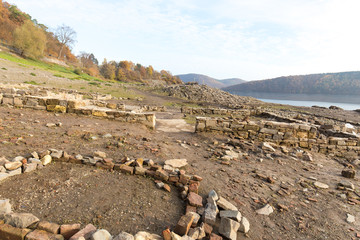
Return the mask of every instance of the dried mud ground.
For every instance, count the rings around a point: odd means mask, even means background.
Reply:
[[[159,163],[172,158],[188,158],[189,165],[186,170],[191,173],[196,173],[204,178],[200,188],[200,194],[204,197],[212,188],[236,205],[244,216],[249,219],[251,226],[248,236],[237,234],[239,239],[356,239],[356,234],[360,233],[360,205],[351,205],[341,197],[343,192],[336,189],[337,183],[343,179],[340,174],[344,166],[331,157],[314,153],[314,162],[306,162],[285,154],[278,150],[270,156],[259,147],[261,143],[240,141],[235,150],[243,155],[229,165],[223,165],[213,156],[213,152],[220,152],[228,148],[226,137],[212,134],[196,134],[190,131],[168,132],[157,130],[150,130],[138,124],[130,124],[91,117],[68,114],[57,114],[40,111],[0,107],[0,154],[10,159],[16,156],[29,154],[30,152],[53,148],[66,151],[70,154],[92,155],[94,151],[101,150],[116,161],[126,156],[132,158],[142,157],[151,159]],[[39,171],[10,178],[0,184],[0,197],[10,199],[15,211],[30,212],[43,219],[60,223],[93,223],[98,227],[104,227],[114,234],[124,231],[135,233],[143,229],[160,234],[163,227],[175,225],[180,215],[184,213],[184,205],[179,199],[176,188],[170,194],[157,189],[151,180],[83,166],[55,163]],[[266,203],[270,203],[276,210],[269,216],[256,215],[255,210],[260,208]],[[313,179],[328,184],[330,189],[318,189],[313,186]],[[257,177],[256,173],[271,177],[276,181],[271,184]],[[346,213],[354,215],[357,220],[351,224],[346,222]],[[61,127],[47,128],[45,124],[62,122]],[[356,180],[350,180],[358,190],[360,183]],[[289,209],[282,211],[278,208],[280,203]]]

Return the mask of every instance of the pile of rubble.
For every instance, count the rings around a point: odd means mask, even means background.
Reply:
[[[187,85],[183,84],[185,85],[168,86],[162,89],[170,96],[187,99],[192,101],[201,102],[205,102],[208,104],[215,104],[229,107],[235,109],[242,109],[244,104],[249,104],[260,103],[261,101],[251,97],[246,97],[234,95],[219,89],[212,88],[205,85]]]

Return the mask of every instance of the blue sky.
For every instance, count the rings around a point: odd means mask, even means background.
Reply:
[[[8,0],[51,29],[63,24],[71,26],[77,33],[77,42],[74,47],[74,52],[86,51],[95,55],[101,63],[104,58],[111,60],[128,60],[145,65],[151,65],[158,70],[166,69],[175,74],[198,73],[221,79],[235,77],[247,80],[256,80],[289,75],[329,72],[352,71],[360,70],[360,33],[358,25],[360,21],[360,0],[224,0],[220,1],[206,0],[92,0]]]

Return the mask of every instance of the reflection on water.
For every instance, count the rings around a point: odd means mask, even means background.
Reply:
[[[249,92],[231,92],[231,93],[242,96],[251,96],[259,99],[265,102],[284,104],[292,105],[297,106],[306,106],[310,107],[315,105],[323,107],[328,107],[334,105],[342,108],[347,110],[351,110],[360,109],[360,95],[351,95],[347,96],[343,95],[334,95],[312,94],[293,94],[271,93]]]

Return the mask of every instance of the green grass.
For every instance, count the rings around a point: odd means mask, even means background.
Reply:
[[[63,75],[59,74],[54,74],[53,76],[61,78],[65,78]]]
[[[24,83],[34,85],[41,85],[35,81],[24,81]]]
[[[83,92],[98,92],[104,94],[109,94],[115,97],[118,97],[134,99],[144,97],[130,90],[120,82],[113,80],[103,80],[89,75],[84,73],[80,70],[74,67],[68,67],[50,63],[43,62],[38,60],[22,58],[3,51],[0,54],[0,58],[8,60],[16,63],[20,66],[26,68],[34,70],[43,70],[49,72],[56,77],[66,78],[72,81],[70,89],[79,90]],[[51,87],[57,87],[61,88],[69,85],[65,85],[61,81],[60,81],[46,83],[51,85]],[[41,84],[34,81],[28,81],[24,83],[36,85]],[[126,85],[131,85],[136,86],[140,83],[126,83]]]
[[[34,73],[30,73],[31,76],[36,76],[36,74]]]
[[[38,60],[21,58],[8,53],[7,53],[3,51],[1,52],[0,53],[0,58],[8,60],[19,64],[19,66],[35,69],[40,69],[53,72],[54,74],[59,75],[66,78],[75,78],[91,80],[98,81],[103,81],[99,79],[80,72],[76,69],[72,67],[68,67],[59,65],[56,64],[43,62]]]
[[[7,70],[8,69],[4,67],[0,68],[3,70]]]

